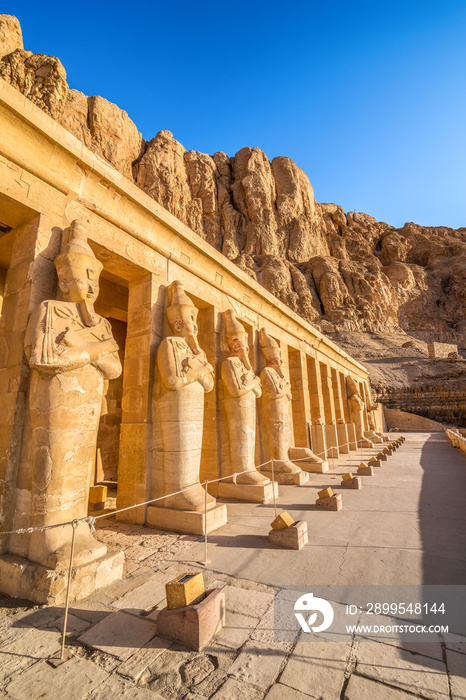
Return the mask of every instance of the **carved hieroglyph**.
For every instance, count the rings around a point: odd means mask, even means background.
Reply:
[[[29,393],[29,406],[32,436],[31,526],[40,527],[87,517],[89,486],[95,458],[97,434],[105,380],[119,377],[121,366],[109,322],[94,312],[94,303],[99,293],[99,278],[102,267],[88,244],[84,228],[75,220],[64,234],[61,253],[55,260],[62,300],[42,302],[31,315],[26,332],[25,351],[32,370]],[[32,533],[29,548],[29,559],[55,569],[68,566],[71,537],[71,525]],[[88,563],[106,554],[106,547],[92,537],[88,523],[80,523],[76,530],[74,561],[75,566]]]
[[[157,505],[169,508],[193,511],[203,511],[205,506],[205,491],[199,482],[204,410],[204,394],[214,388],[214,369],[207,359],[205,352],[199,347],[197,321],[198,310],[185,292],[181,282],[175,280],[169,288],[170,305],[167,310],[167,318],[175,335],[164,338],[158,349],[157,361],[162,383],[161,393],[157,400],[161,423],[163,450],[163,492],[167,494],[190,488],[184,492],[162,500]],[[216,499],[207,494],[208,505],[213,508]]]
[[[230,452],[230,464],[231,474],[237,473],[237,484],[260,485],[270,484],[270,480],[262,475],[255,467],[256,399],[260,397],[262,392],[260,378],[256,376],[249,360],[249,351],[247,334],[242,324],[237,320],[233,310],[229,309],[224,314],[226,338],[231,355],[221,364],[221,375],[224,387],[223,403],[226,417]]]
[[[281,352],[278,343],[262,328],[260,332],[260,345],[266,364],[260,375],[263,393],[261,401],[270,457],[274,460],[274,472],[283,483],[303,483],[308,478],[302,472],[320,470],[323,460],[314,455],[310,449],[293,446],[293,431],[291,405],[292,398],[291,384],[283,374]],[[292,459],[301,460],[299,466],[293,463]]]

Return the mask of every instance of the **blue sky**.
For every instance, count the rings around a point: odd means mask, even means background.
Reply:
[[[58,56],[66,68],[70,86],[89,94],[100,94],[126,110],[147,140],[163,129],[169,129],[186,148],[211,153],[222,150],[232,156],[243,146],[259,146],[270,159],[279,155],[289,156],[308,174],[318,201],[339,203],[346,210],[363,211],[399,227],[409,220],[425,225],[466,226],[466,0],[342,1],[338,0],[218,2],[141,2],[137,3],[101,2],[59,3],[55,7],[25,0],[3,3],[2,12],[16,15],[20,19],[26,49]]]

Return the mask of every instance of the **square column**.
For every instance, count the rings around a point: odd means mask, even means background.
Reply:
[[[339,452],[345,454],[349,453],[348,438],[346,423],[344,415],[343,401],[341,391],[341,386],[339,380],[339,372],[335,369],[331,369],[331,373],[332,387],[335,411],[336,419],[337,436]]]
[[[320,365],[322,388],[322,392],[324,404],[325,426],[327,445],[327,455],[330,457],[339,458],[338,440],[335,415],[336,417],[333,395],[331,372],[330,367],[321,361]]]
[[[324,404],[319,362],[314,357],[307,357],[307,367],[310,407],[312,423],[311,428],[311,449],[316,455],[325,460],[328,457],[325,425]]]
[[[149,498],[149,484],[151,445],[151,389],[155,358],[155,348],[161,338],[163,309],[158,302],[159,283],[151,273],[147,273],[130,283],[128,302],[128,320],[123,375],[122,419],[120,433],[117,498],[117,509],[124,508],[143,502]],[[117,519],[127,522],[142,524],[145,518],[145,505],[119,514]]]
[[[311,411],[308,383],[307,368],[306,357],[304,353],[289,347],[288,349],[289,371],[292,395],[292,410],[294,441],[290,444],[301,447],[310,447],[309,434],[309,426]]]

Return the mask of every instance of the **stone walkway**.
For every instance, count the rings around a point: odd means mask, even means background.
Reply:
[[[127,560],[125,579],[70,607],[67,644],[74,658],[55,669],[46,660],[59,652],[63,610],[1,599],[0,622],[0,700],[56,700],[62,696],[68,700],[156,700],[162,698],[177,700],[304,700],[311,697],[327,700],[408,700],[414,697],[438,700],[466,700],[466,638],[444,643],[440,637],[434,643],[378,642],[354,638],[346,643],[322,641],[306,643],[301,636],[282,644],[273,640],[273,598],[286,593],[281,587],[292,584],[466,584],[466,458],[453,449],[441,434],[407,434],[407,441],[373,477],[363,477],[363,490],[343,492],[344,510],[335,514],[316,511],[313,507],[318,487],[339,485],[338,475],[348,471],[348,460],[338,460],[328,475],[311,475],[310,486],[280,488],[279,508],[308,521],[310,543],[299,552],[280,550],[268,544],[265,538],[274,513],[273,505],[229,504],[229,524],[209,537],[209,566],[202,569],[208,587],[225,587],[227,622],[210,647],[196,653],[157,637],[156,612],[165,606],[165,583],[180,573],[199,570],[204,550],[201,540],[104,520],[98,530],[99,539],[125,550]]]

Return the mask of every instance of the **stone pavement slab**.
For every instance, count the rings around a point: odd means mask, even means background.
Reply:
[[[275,641],[274,628],[274,605],[272,605],[262,618],[257,626],[253,631],[251,635],[251,640],[256,641],[287,651],[291,651],[300,634],[300,630],[298,628],[295,633],[287,629],[287,635],[291,640],[288,642]],[[297,594],[293,591],[294,599]]]
[[[221,645],[234,649],[239,649],[248,639],[258,622],[258,619],[227,610],[226,613],[225,626],[215,635],[215,642]]]
[[[280,649],[272,648],[265,644],[258,642],[248,642],[244,647],[240,654],[229,670],[229,675],[233,676],[240,680],[263,689],[265,691],[274,681],[278,674],[286,656],[286,652]]]
[[[172,643],[170,640],[166,640],[159,637],[153,637],[149,642],[118,667],[118,673],[137,682],[141,676]]]
[[[273,602],[273,594],[266,593],[259,591],[252,590],[230,585],[226,585],[224,589],[226,601],[226,608],[228,610],[259,619],[262,617]]]
[[[283,685],[280,683],[275,683],[265,697],[265,700],[309,700],[312,696],[303,693],[288,686]]]
[[[448,636],[451,641],[445,642],[446,649],[450,649],[457,652],[461,653],[466,654],[466,637],[458,635],[454,635],[450,634]]]
[[[372,680],[353,674],[350,678],[344,694],[344,700],[413,700],[413,695],[397,689],[392,688]]]
[[[334,700],[339,697],[345,678],[346,663],[350,652],[350,643],[316,642],[298,642],[288,661],[283,673],[280,677],[280,683],[300,691],[306,694],[312,692],[312,696],[327,700]]]
[[[112,655],[124,661],[147,643],[156,633],[156,627],[153,622],[124,612],[114,612],[92,627],[79,637],[78,641],[85,645]]]
[[[61,642],[59,633],[55,630],[23,630],[23,634],[15,637],[13,641],[3,646],[0,651],[0,681],[3,681],[11,676],[16,672],[25,668],[40,659],[46,659],[56,654],[60,649]]]
[[[150,690],[136,686],[132,683],[116,675],[112,675],[107,678],[86,696],[86,700],[162,700],[161,696],[150,691]]]
[[[138,614],[142,611],[148,610],[162,602],[165,598],[165,583],[161,582],[157,577],[152,577],[149,581],[128,592],[123,596],[112,603],[113,607],[119,609]]]
[[[444,663],[426,656],[415,654],[401,648],[377,642],[361,642],[356,651],[357,663],[356,667],[357,673],[373,679],[432,700],[449,700],[450,696],[446,667]]]
[[[466,700],[466,655],[453,651],[447,649],[446,654],[446,658],[451,687],[451,696],[452,700]]]
[[[212,696],[211,700],[262,700],[265,693],[244,682],[234,678],[229,678],[223,686]]]
[[[40,661],[12,681],[7,687],[7,694],[16,700],[34,699],[49,700],[56,700],[61,697],[67,700],[82,700],[91,690],[105,679],[108,675],[105,671],[86,659],[74,658],[56,668],[52,667],[45,661]]]

